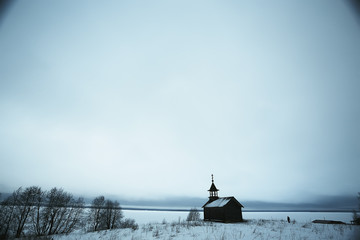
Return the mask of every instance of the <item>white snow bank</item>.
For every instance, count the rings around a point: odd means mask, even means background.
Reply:
[[[222,207],[226,205],[231,199],[232,198],[220,198],[206,205],[206,207]]]
[[[120,229],[96,232],[97,233],[90,233],[63,235],[54,236],[53,240],[79,240],[98,239],[105,240],[130,239],[134,240],[147,239],[219,239],[225,239],[229,240],[236,239],[301,239],[331,239],[335,240],[352,239],[360,239],[360,226],[346,225],[335,225],[304,223],[287,223],[286,221],[270,220],[252,220],[242,223],[228,224],[205,222],[200,222],[201,226],[192,226],[184,222],[142,224],[138,230],[124,229]]]

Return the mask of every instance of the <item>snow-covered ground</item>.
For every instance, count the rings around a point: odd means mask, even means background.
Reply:
[[[346,225],[330,225],[299,222],[291,223],[281,220],[249,220],[243,223],[229,224],[205,222],[201,222],[199,226],[191,225],[184,221],[168,223],[169,222],[141,224],[137,230],[127,229],[120,229],[96,232],[97,233],[75,233],[68,235],[63,235],[53,236],[53,240],[82,240],[95,239],[108,240],[127,239],[131,240],[150,239],[205,239],[203,240],[220,239],[286,239],[294,240],[297,239],[337,239],[341,240],[348,239],[360,239],[360,226]]]

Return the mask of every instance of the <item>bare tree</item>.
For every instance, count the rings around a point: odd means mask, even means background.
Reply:
[[[27,223],[29,215],[33,209],[33,204],[35,196],[41,191],[39,187],[32,186],[34,187],[29,187],[24,190],[20,187],[20,188],[13,192],[13,194],[6,199],[1,205],[0,216],[0,235],[4,238],[8,236],[13,236],[16,238],[20,237],[23,233],[25,224]]]
[[[36,196],[36,197],[34,200],[34,209],[31,214],[30,218],[31,220],[30,229],[29,229],[31,234],[38,236],[44,235],[45,234],[45,230],[42,228],[44,227],[42,223],[42,215],[45,203],[46,192],[42,191]]]
[[[113,212],[114,206],[113,202],[109,200],[106,200],[105,203],[104,220],[106,229],[111,229],[112,225]]]
[[[32,220],[33,229],[32,229],[34,234],[39,236],[44,235],[48,235],[69,233],[73,231],[80,223],[82,217],[84,202],[81,198],[75,201],[72,195],[66,192],[61,189],[54,188],[42,196],[37,199],[37,203]],[[44,207],[40,206],[44,203]]]
[[[31,212],[33,211],[34,207],[33,207],[36,200],[37,196],[41,194],[41,188],[39,187],[34,186],[26,188],[23,192],[20,188],[17,192],[18,196],[16,197],[16,201],[14,202],[15,206],[15,228],[16,226],[15,233],[15,237],[18,238],[21,236],[24,230],[25,223],[26,223]]]
[[[21,190],[21,188],[20,188],[16,191],[10,196],[3,201],[0,206],[1,207],[0,214],[0,239],[5,239],[9,236],[13,235],[14,233],[15,206],[15,202],[16,202],[18,197]]]
[[[200,219],[200,214],[196,208],[192,208],[189,213],[186,220],[189,221],[199,221]]]
[[[42,224],[43,234],[50,235],[58,233],[63,220],[66,214],[67,208],[71,201],[71,195],[66,193],[62,189],[52,188],[46,195],[46,206],[44,209],[42,216],[43,216],[43,220]]]
[[[91,209],[89,214],[89,218],[91,229],[92,231],[96,231],[101,230],[102,224],[103,224],[104,212],[105,200],[104,196],[97,196],[92,202]]]
[[[100,196],[95,198],[92,202],[91,211],[90,209],[89,218],[91,231],[96,231],[106,229],[110,229],[119,228],[121,224],[121,220],[123,216],[122,211],[120,205],[117,201],[114,202],[110,200],[105,200],[104,196]]]
[[[106,229],[112,229],[120,227],[120,222],[123,216],[122,217],[122,212],[119,204],[117,201],[113,202],[109,200],[106,200],[105,207],[105,217]]]
[[[110,229],[119,228],[121,225],[121,220],[123,217],[122,211],[120,206],[119,202],[115,201],[113,204],[113,210]]]
[[[125,219],[125,220],[121,222],[120,228],[130,228],[134,230],[137,230],[139,226],[138,225],[135,221],[134,219]]]
[[[84,206],[84,202],[83,198],[79,198],[76,200],[72,199],[70,205],[67,210],[67,214],[59,230],[59,233],[63,233],[67,234],[71,232],[77,228],[78,226],[82,225],[83,215]]]
[[[35,235],[39,236],[44,235],[49,235],[63,233],[69,233],[81,225],[83,217],[84,205],[84,200],[81,198],[75,200],[72,195],[60,189],[54,188],[47,192],[43,192],[40,187],[33,186],[25,189],[20,188],[17,190],[10,196],[0,204],[0,239],[5,239],[9,237],[13,237],[17,238],[23,236],[25,231],[31,235]]]

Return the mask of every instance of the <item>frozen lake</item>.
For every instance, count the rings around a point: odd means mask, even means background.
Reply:
[[[256,219],[279,220],[286,220],[287,216],[289,216],[291,220],[294,220],[298,222],[308,222],[312,221],[316,219],[327,220],[333,220],[342,221],[348,223],[352,220],[352,212],[243,212],[243,219]],[[123,210],[124,218],[133,218],[139,224],[143,224],[153,222],[157,222],[161,223],[165,218],[165,221],[169,222],[181,220],[185,220],[189,212],[179,211],[168,211],[128,210]],[[200,210],[200,217],[203,218],[203,214]]]

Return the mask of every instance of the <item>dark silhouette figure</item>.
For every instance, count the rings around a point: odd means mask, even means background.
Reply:
[[[287,218],[288,223],[290,223],[290,217],[288,215]]]

